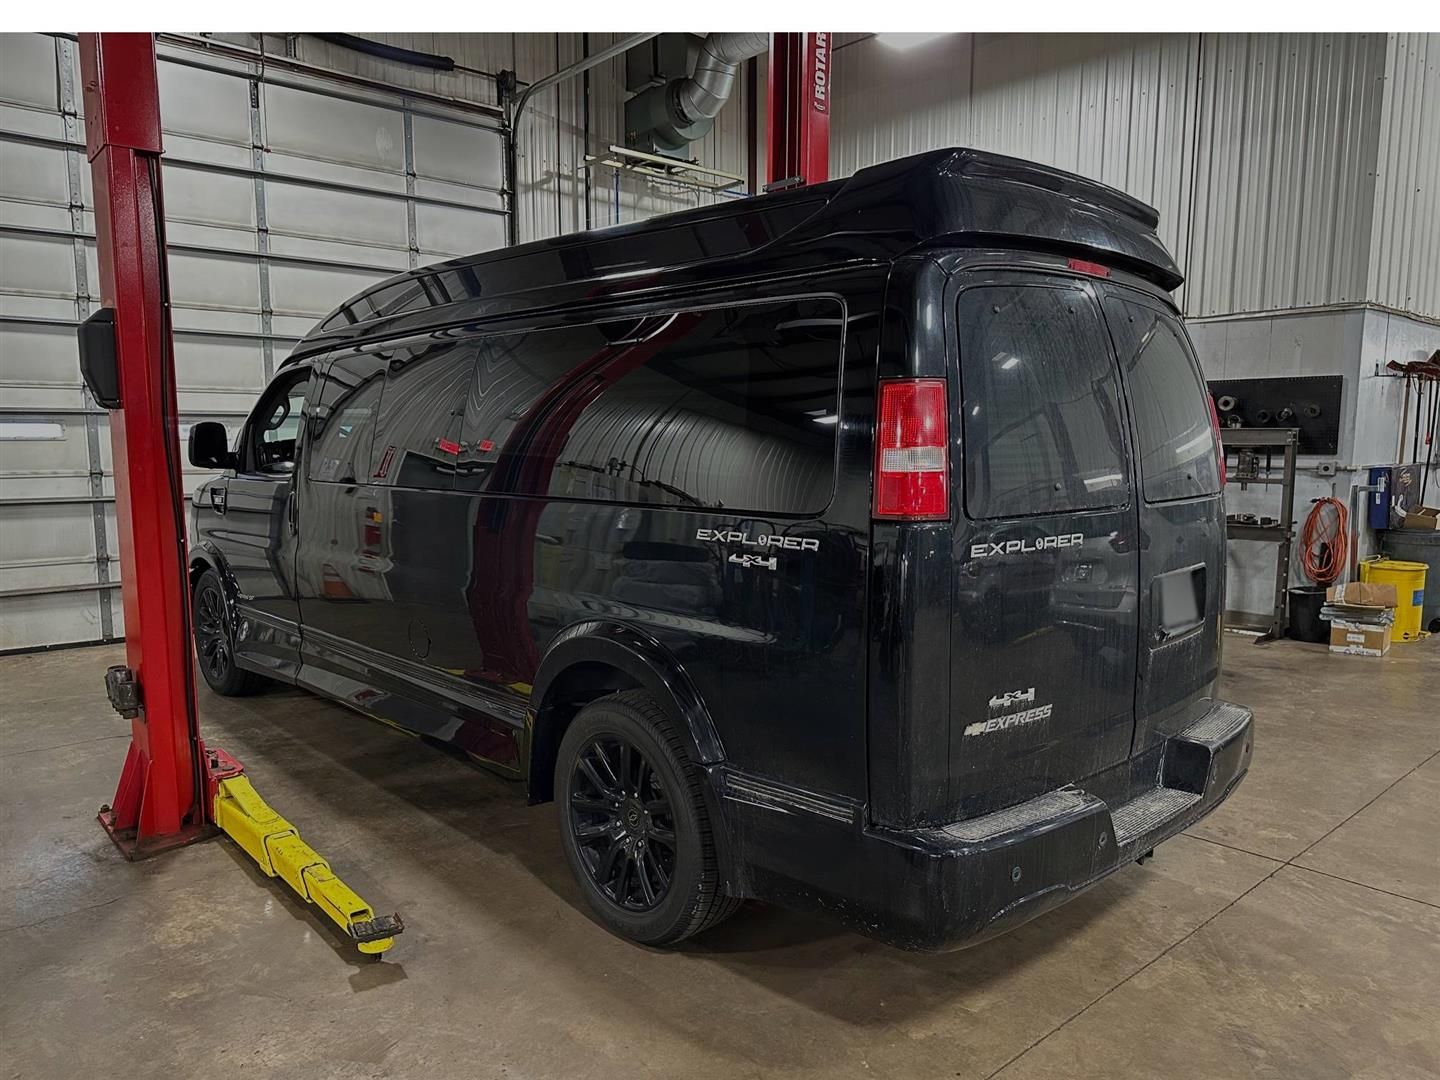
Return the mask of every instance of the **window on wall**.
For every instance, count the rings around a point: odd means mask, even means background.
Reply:
[[[484,343],[466,407],[458,485],[465,488],[632,504],[809,514],[828,506],[833,486],[838,394],[844,315],[838,300],[806,299],[625,319],[599,324],[491,336]]]
[[[1087,510],[1124,505],[1128,492],[1117,380],[1098,307],[1085,290],[1058,286],[1020,285],[969,288],[961,293],[958,309],[967,515],[975,519]]]
[[[1206,390],[1180,324],[1173,317],[1147,305],[1112,298],[1107,301],[1107,310],[1135,415],[1143,495],[1149,503],[1218,493],[1220,487],[1214,432],[1211,425]]]

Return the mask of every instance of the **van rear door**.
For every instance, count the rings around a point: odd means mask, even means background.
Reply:
[[[1133,420],[1138,479],[1140,633],[1134,753],[1142,753],[1189,724],[1207,709],[1218,673],[1224,569],[1224,513],[1214,428],[1206,391],[1191,344],[1176,313],[1158,297],[1113,284],[1105,284],[1103,302]]]
[[[952,598],[950,768],[956,809],[966,817],[1071,783],[1128,758],[1134,727],[1139,557],[1128,430],[1114,355],[1094,282],[1064,275],[976,270],[957,274],[956,325],[958,391],[951,427],[962,434],[953,451],[952,474],[961,486],[954,547],[956,589]]]

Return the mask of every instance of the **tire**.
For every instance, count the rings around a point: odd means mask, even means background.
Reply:
[[[646,692],[632,689],[590,702],[573,720],[562,739],[554,776],[565,856],[594,916],[615,934],[652,947],[670,945],[708,929],[731,915],[741,903],[723,890],[713,829],[703,795],[703,780],[666,713]]]
[[[192,594],[192,628],[198,665],[203,676],[213,691],[224,696],[246,696],[257,692],[265,686],[266,679],[257,673],[242,669],[236,665],[233,637],[233,624],[225,598],[223,582],[215,571],[207,569],[196,582]]]

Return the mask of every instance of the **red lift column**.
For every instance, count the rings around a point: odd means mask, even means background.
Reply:
[[[106,675],[113,703],[132,721],[132,739],[113,802],[98,818],[127,858],[139,858],[207,835],[204,760],[197,727],[189,629],[185,519],[164,241],[160,167],[162,149],[155,48],[150,34],[88,33],[79,36],[87,144],[96,198],[97,238],[103,309],[82,328],[82,359],[92,391],[110,411],[128,668]],[[87,336],[104,339],[99,347],[86,351]],[[113,316],[113,349],[105,323]]]
[[[828,181],[831,33],[772,33],[769,57],[767,127],[767,191]]]

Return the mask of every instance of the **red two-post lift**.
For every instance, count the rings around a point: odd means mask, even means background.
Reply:
[[[110,411],[127,661],[106,673],[107,694],[117,710],[131,721],[131,741],[113,802],[101,808],[98,820],[128,859],[139,859],[225,831],[272,876],[278,876],[347,931],[364,953],[384,952],[402,927],[398,916],[379,916],[332,873],[328,864],[253,790],[239,763],[218,749],[206,749],[199,734],[190,641],[187,543],[165,244],[160,158],[163,154],[155,45],[150,34],[92,33],[79,35],[88,154],[94,183],[102,307],[80,327],[81,371],[95,401]]]
[[[767,92],[767,191],[825,182],[829,177],[829,136],[832,40],[830,32],[778,33],[771,36]]]

